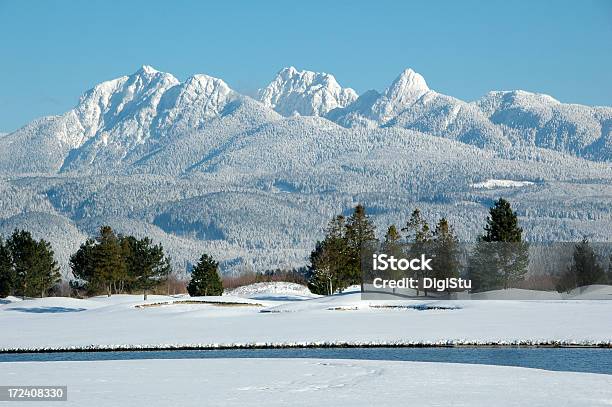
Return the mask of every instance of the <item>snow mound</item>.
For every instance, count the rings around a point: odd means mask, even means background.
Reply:
[[[590,286],[579,287],[571,291],[564,296],[564,298],[568,298],[584,300],[612,300],[612,285],[588,285]]]
[[[488,179],[488,180],[470,185],[474,188],[481,189],[505,188],[522,187],[527,186],[534,185],[534,182],[528,181],[502,180],[504,179]]]
[[[312,297],[313,295],[307,287],[296,283],[286,282],[261,282],[239,287],[224,293],[224,295],[228,295],[240,297],[249,297],[265,295],[284,295],[299,296]]]
[[[560,293],[553,291],[545,291],[511,288],[507,289],[495,290],[471,294],[470,298],[477,300],[559,300],[564,299]]]

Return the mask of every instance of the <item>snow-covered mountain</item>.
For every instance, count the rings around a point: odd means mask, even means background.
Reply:
[[[612,108],[563,104],[549,96],[520,91],[489,93],[479,100],[469,103],[431,90],[422,76],[411,69],[404,70],[382,93],[370,90],[358,97],[352,89],[341,87],[332,75],[298,70],[292,67],[283,69],[269,85],[260,91],[259,102],[232,90],[223,80],[204,75],[195,75],[182,82],[170,74],[157,71],[149,66],[144,66],[133,74],[101,83],[85,93],[74,108],[63,115],[41,118],[10,134],[0,137],[0,171],[7,173],[50,173],[78,171],[110,173],[130,171],[129,167],[146,164],[148,171],[160,172],[150,166],[151,158],[179,148],[187,155],[206,154],[238,133],[278,120],[295,115],[325,117],[343,127],[368,129],[390,127],[403,128],[450,139],[484,148],[506,151],[520,145],[546,148],[598,161],[612,161]],[[204,131],[211,133],[202,140]],[[201,135],[193,139],[195,131]]]
[[[274,115],[265,108],[232,90],[222,80],[205,75],[194,75],[182,83],[170,74],[157,71],[149,66],[144,66],[133,74],[101,83],[85,93],[75,108],[60,116],[52,116],[36,120],[13,133],[0,139],[0,171],[15,173],[49,173],[91,169],[97,167],[109,171],[125,164],[133,163],[154,151],[160,146],[176,140],[176,136],[184,136],[231,112],[244,102],[255,110],[263,110],[264,121]],[[243,113],[241,120],[250,126],[253,112]],[[233,130],[240,130],[240,126],[234,126]]]
[[[342,88],[335,79],[333,75],[308,71],[299,71],[292,66],[281,70],[269,85],[259,91],[258,97],[261,102],[284,116],[290,116],[296,114],[307,116],[323,116],[333,109],[344,107],[355,101],[358,97],[356,92],[350,88]]]
[[[502,132],[475,106],[455,98],[430,90],[423,76],[408,68],[399,75],[381,95],[374,91],[367,92],[351,105],[330,112],[327,117],[331,120],[345,127],[401,127],[456,140],[482,147],[509,147],[510,143],[505,139]]]
[[[549,96],[522,91],[502,92],[491,92],[478,101],[470,103],[430,90],[422,76],[408,68],[381,95],[375,91],[367,92],[351,105],[331,111],[327,116],[331,120],[345,127],[401,127],[456,140],[481,147],[507,149],[518,143],[561,151],[591,159],[606,161],[612,160],[612,107],[593,107],[561,103]]]
[[[0,233],[5,235],[18,226],[51,241],[65,268],[67,259],[85,236],[94,234],[99,226],[107,223],[122,233],[151,236],[169,251],[178,270],[184,270],[205,251],[218,257],[225,271],[301,266],[327,222],[335,213],[348,213],[356,203],[365,203],[381,233],[390,223],[402,224],[413,208],[419,206],[431,222],[444,215],[451,221],[462,239],[472,239],[480,232],[487,207],[497,197],[506,196],[515,204],[530,240],[578,240],[586,235],[601,241],[610,239],[612,182],[611,108],[563,104],[548,96],[519,91],[489,93],[480,100],[469,103],[431,90],[422,76],[407,69],[383,92],[369,91],[356,98],[353,92],[339,86],[332,76],[285,69],[262,94],[269,95],[261,101],[239,94],[220,79],[198,74],[182,82],[171,75],[146,66],[131,75],[101,83],[85,93],[74,108],[62,115],[42,118],[0,138]],[[487,180],[504,180],[492,186]]]
[[[474,103],[486,116],[493,123],[503,129],[504,133],[515,143],[519,141],[527,145],[531,145],[564,152],[594,160],[605,161],[612,161],[612,107],[592,107],[574,104],[564,104],[547,95],[527,92],[518,90],[490,92],[481,99]]]

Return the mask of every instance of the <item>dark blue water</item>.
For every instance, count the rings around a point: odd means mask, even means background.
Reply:
[[[186,350],[150,351],[88,352],[36,353],[8,354],[0,354],[0,362],[41,361],[89,361],[112,360],[163,359],[239,358],[302,358],[351,359],[463,363],[527,367],[558,371],[586,372],[612,374],[612,349],[584,348],[475,348],[460,348],[318,348],[296,349],[245,349],[223,350]]]

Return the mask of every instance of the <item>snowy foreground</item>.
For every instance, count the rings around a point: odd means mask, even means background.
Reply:
[[[306,359],[194,359],[190,360],[154,360],[75,362],[30,362],[2,363],[0,371],[0,380],[3,384],[40,385],[68,385],[68,401],[59,404],[79,406],[204,406],[314,406],[318,405],[341,406],[468,406],[472,407],[537,406],[609,406],[612,402],[612,376],[582,373],[556,372],[542,370],[510,367],[409,362]],[[58,404],[40,402],[36,405]]]
[[[140,296],[120,295],[87,299],[57,298],[32,299],[23,301],[13,298],[1,300],[0,309],[0,349],[12,349],[158,347],[188,347],[340,344],[523,344],[612,345],[612,301],[587,299],[566,301],[544,299],[536,301],[501,300],[459,301],[412,300],[400,301],[363,301],[356,292],[321,298],[286,283],[276,284],[267,291],[259,285],[219,297],[151,296],[145,303]],[[601,286],[596,292],[599,297],[610,295],[610,287]],[[597,298],[587,292],[584,298]]]

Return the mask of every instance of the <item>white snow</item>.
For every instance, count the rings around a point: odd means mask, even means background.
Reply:
[[[339,406],[468,406],[473,407],[538,406],[595,407],[612,405],[612,376],[586,373],[558,372],[524,368],[459,364],[382,361],[300,359],[192,359],[188,360],[151,360],[72,362],[33,362],[1,363],[0,383],[27,385],[68,385],[68,401],[59,403],[64,406],[144,406],[148,407],[183,406],[314,406],[318,405]]]
[[[333,75],[309,71],[299,71],[292,66],[281,70],[270,84],[266,88],[259,90],[259,101],[272,108],[282,115],[289,116],[295,114],[311,116],[323,116],[333,109],[346,106],[358,99],[356,92],[350,88],[342,88],[335,79]]]
[[[508,188],[529,186],[534,184],[534,182],[528,181],[519,181],[503,179],[489,179],[484,181],[472,184],[471,186],[474,188],[481,189]]]
[[[252,297],[256,296],[257,298],[264,297],[268,295],[272,295],[295,296],[299,298],[316,297],[316,295],[313,295],[308,288],[300,284],[287,282],[261,282],[239,287],[235,289],[224,292],[224,295],[228,295],[242,297]]]
[[[378,119],[381,123],[385,123],[405,109],[430,90],[423,76],[411,69],[405,69],[385,91],[381,98],[374,104],[372,110],[377,113]]]
[[[220,297],[150,296],[147,303],[160,305],[136,308],[144,303],[141,296],[98,297],[86,300],[66,298],[50,298],[19,301],[0,305],[0,326],[7,327],[0,337],[0,348],[143,347],[202,346],[206,347],[267,344],[281,345],[344,344],[379,344],[384,343],[407,344],[546,344],[555,343],[588,345],[597,344],[612,344],[612,301],[590,300],[548,300],[520,301],[512,300],[443,301],[425,300],[388,301],[364,301],[358,292],[315,298],[285,294],[259,294],[255,293],[249,298],[230,295]],[[585,295],[609,295],[610,291],[591,289]],[[443,309],[424,309],[423,305]],[[224,303],[241,303],[246,305],[220,304]]]

